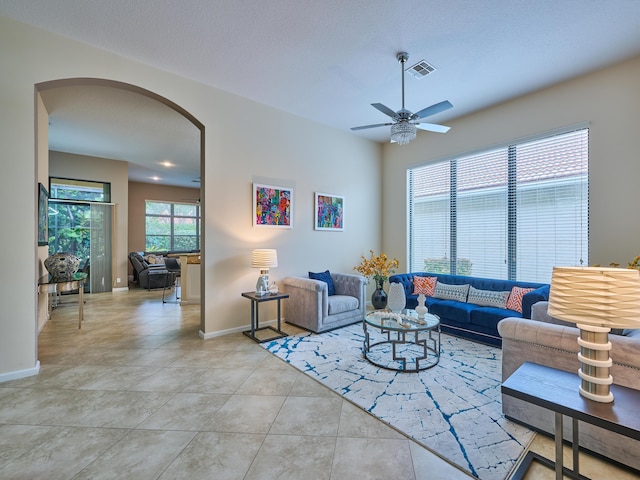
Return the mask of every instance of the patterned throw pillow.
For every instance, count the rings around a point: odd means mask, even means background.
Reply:
[[[525,288],[514,286],[512,289],[506,304],[507,309],[516,311],[522,314],[522,300],[524,295],[534,290],[534,288]]]
[[[413,276],[413,283],[414,287],[413,294],[416,295],[423,294],[427,296],[433,296],[436,283],[438,277],[429,277]]]
[[[462,302],[466,302],[469,288],[469,284],[461,285],[455,285],[445,284],[437,281],[433,297],[443,299],[447,299],[456,300]]]
[[[493,291],[477,289],[471,286],[468,295],[467,302],[483,306],[489,306],[501,308],[506,308],[507,301],[510,295],[510,291]]]

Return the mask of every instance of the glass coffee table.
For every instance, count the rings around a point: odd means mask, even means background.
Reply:
[[[405,310],[400,314],[379,310],[367,313],[363,325],[364,334],[363,349],[364,357],[371,363],[382,368],[404,372],[417,372],[431,368],[438,364],[440,357],[440,318],[436,315],[427,313],[424,317],[419,318],[417,313],[412,310]]]

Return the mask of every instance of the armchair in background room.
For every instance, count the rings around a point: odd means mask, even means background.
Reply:
[[[168,270],[164,263],[158,264],[151,264],[146,261],[140,252],[130,252],[129,258],[134,270],[134,280],[136,280],[141,288],[150,289],[163,288],[172,286],[175,280],[175,274]]]
[[[366,308],[365,294],[367,279],[361,275],[333,273],[327,271],[320,274],[311,275],[325,280],[303,277],[287,277],[283,281],[285,291],[290,296],[285,306],[285,321],[311,331],[318,333],[354,323],[363,321]]]

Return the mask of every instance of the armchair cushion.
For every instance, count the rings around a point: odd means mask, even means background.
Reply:
[[[315,273],[313,272],[308,272],[309,278],[322,281],[326,283],[328,287],[328,296],[332,296],[336,294],[335,286],[329,270],[325,270],[327,271]]]
[[[328,304],[328,315],[333,315],[358,309],[358,299],[354,297],[350,296],[342,295],[335,295],[329,299]]]

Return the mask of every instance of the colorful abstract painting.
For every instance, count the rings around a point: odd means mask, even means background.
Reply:
[[[315,230],[344,231],[344,197],[336,195],[320,193],[315,193]]]
[[[290,188],[259,184],[253,183],[253,218],[254,226],[263,226],[285,228],[292,228],[292,210],[293,190]]]

